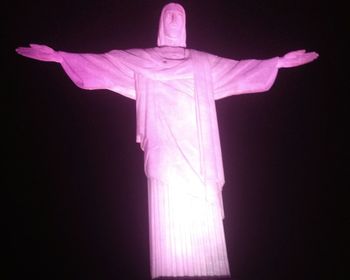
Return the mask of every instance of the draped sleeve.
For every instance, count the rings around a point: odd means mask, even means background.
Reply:
[[[112,51],[104,54],[88,54],[90,53],[83,54],[77,53],[59,52],[63,60],[61,64],[65,72],[78,87],[89,90],[100,89],[107,89],[118,93],[130,98],[135,99],[136,97],[135,88],[134,73],[133,69],[127,66],[125,62],[128,60],[128,54],[124,51]]]
[[[273,84],[277,75],[278,69],[277,65],[278,61],[278,57],[264,60],[258,60],[252,59],[239,61],[215,56],[211,56],[211,68],[214,96],[215,99],[220,99],[232,95],[262,92],[269,90]]]

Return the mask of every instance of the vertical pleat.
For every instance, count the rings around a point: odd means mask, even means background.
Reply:
[[[204,199],[192,196],[182,192],[175,186],[161,183],[155,180],[149,180],[148,193],[149,208],[150,248],[151,270],[152,278],[160,277],[193,276],[226,276],[230,274],[229,270],[223,226],[220,205],[209,203]]]

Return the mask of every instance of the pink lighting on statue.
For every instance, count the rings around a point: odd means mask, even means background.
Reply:
[[[249,59],[238,61],[186,48],[185,12],[182,6],[172,3],[165,6],[161,14],[158,37],[158,47],[147,49],[115,50],[102,54],[81,54],[56,51],[46,46],[33,44],[28,47],[21,47],[16,50],[20,55],[43,61],[51,61],[60,63],[67,74],[78,87],[89,90],[98,89],[107,89],[136,100],[137,124],[137,133],[136,138],[145,154],[145,172],[148,179],[148,185],[151,273],[153,278],[164,276],[226,276],[230,275],[223,225],[222,188],[224,184],[224,176],[215,104],[215,100],[234,95],[267,91],[273,85],[279,68],[298,66],[312,61],[318,57],[317,53],[302,50],[291,52],[283,56],[262,60]]]

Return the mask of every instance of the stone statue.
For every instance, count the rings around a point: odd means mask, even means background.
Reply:
[[[19,54],[33,59],[60,63],[67,74],[78,87],[89,90],[100,89],[107,89],[136,100],[137,124],[137,134],[136,138],[145,154],[145,171],[148,181],[149,216],[151,274],[153,278],[159,277],[192,276],[230,276],[223,225],[222,188],[224,184],[224,177],[218,128],[215,105],[215,100],[233,95],[268,91],[273,84],[279,68],[298,66],[312,61],[318,57],[318,53],[301,50],[290,52],[283,56],[264,60],[252,59],[237,61],[186,48],[185,10],[180,4],[170,3],[163,8],[160,19],[158,38],[158,47],[145,49],[114,50],[101,54],[84,54],[56,51],[47,46],[34,44],[16,49]]]

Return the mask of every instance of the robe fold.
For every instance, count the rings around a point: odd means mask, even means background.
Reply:
[[[263,60],[245,60],[237,61],[185,48],[185,57],[181,59],[170,59],[161,55],[158,48],[151,49],[134,49],[123,51],[116,50],[103,54],[76,54],[60,52],[63,58],[62,67],[77,86],[86,89],[108,89],[136,100],[137,127],[136,138],[145,154],[145,172],[148,179],[151,273],[153,278],[161,276],[221,276],[230,274],[222,220],[223,216],[222,197],[221,193],[224,182],[224,177],[215,104],[215,100],[232,95],[267,91],[272,85],[278,72],[277,64],[278,58]]]

